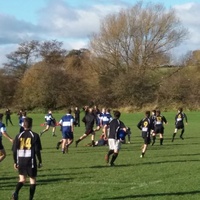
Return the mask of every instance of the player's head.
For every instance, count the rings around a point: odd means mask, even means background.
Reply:
[[[105,113],[106,112],[106,108],[104,106],[102,109],[102,113]]]
[[[52,111],[50,110],[47,112],[50,114],[52,114]]]
[[[150,111],[146,111],[145,114],[146,117],[150,117]]]
[[[72,111],[70,107],[67,111],[68,114],[71,114]]]
[[[22,111],[22,116],[26,116],[26,112],[24,111]]]
[[[93,108],[91,107],[88,108],[89,113],[92,113],[93,112]]]
[[[107,107],[106,112],[110,113],[112,111],[108,108]]]
[[[156,116],[159,116],[161,112],[159,111],[161,110],[156,110]]]
[[[152,115],[155,115],[156,114],[156,110],[152,110]]]
[[[0,121],[1,121],[3,117],[3,113],[0,113]]]
[[[118,110],[114,110],[116,111],[113,111],[114,117],[117,119],[119,119],[121,115],[121,114]]]
[[[179,114],[180,113],[184,110],[180,107],[178,109]]]
[[[31,129],[32,125],[32,120],[33,122],[32,118],[27,117],[27,118],[24,119],[24,128],[27,129]]]

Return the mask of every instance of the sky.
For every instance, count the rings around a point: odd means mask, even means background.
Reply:
[[[89,38],[92,33],[98,32],[101,20],[107,15],[112,13],[116,13],[123,8],[125,9],[135,5],[139,1],[157,3],[162,3],[167,9],[174,8],[184,27],[188,29],[189,33],[189,37],[179,48],[174,50],[174,53],[179,53],[179,55],[185,55],[187,52],[200,49],[200,39],[199,35],[200,31],[200,0],[149,0],[151,1],[143,0],[0,0],[0,68],[7,60],[6,55],[16,50],[20,43],[33,40],[43,41],[48,40],[56,40],[63,43],[63,47],[67,50],[86,48],[88,47]]]

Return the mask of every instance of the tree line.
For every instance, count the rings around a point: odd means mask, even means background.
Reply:
[[[169,64],[172,58],[170,51],[179,45],[187,38],[188,32],[182,25],[173,9],[167,10],[162,4],[157,4],[138,2],[133,7],[126,9],[122,9],[118,14],[111,14],[102,19],[99,32],[91,36],[88,49],[70,50],[63,49],[63,43],[56,40],[42,42],[34,40],[21,43],[15,51],[7,55],[7,61],[0,70],[0,108],[6,107],[25,108],[29,110],[40,108],[44,108],[61,109],[67,106],[82,106],[88,104],[93,104],[111,107],[111,108],[128,107],[135,109],[141,109],[147,107],[153,107],[157,106],[167,108],[172,108],[178,105],[186,107],[190,109],[197,109],[200,96],[198,90],[200,76],[198,51],[193,52],[185,56],[181,63],[175,66]]]

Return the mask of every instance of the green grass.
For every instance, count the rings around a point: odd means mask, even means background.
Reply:
[[[140,148],[143,142],[136,125],[143,116],[143,113],[126,114],[122,114],[121,119],[130,127],[132,132],[131,139],[132,144],[124,144],[116,161],[116,167],[109,167],[105,165],[104,156],[109,147],[86,147],[85,145],[90,142],[90,137],[80,142],[78,147],[73,143],[69,150],[68,154],[63,154],[55,148],[57,141],[62,137],[58,127],[56,137],[51,137],[51,131],[47,132],[41,137],[43,149],[42,152],[43,162],[43,166],[38,172],[37,184],[38,183],[35,195],[35,200],[62,200],[66,199],[73,200],[97,200],[130,199],[141,200],[146,199],[151,200],[174,200],[178,199],[185,200],[196,200],[200,199],[200,191],[199,187],[200,179],[199,173],[200,169],[199,142],[200,138],[199,131],[199,112],[187,112],[189,123],[186,125],[185,140],[179,139],[179,133],[173,144],[171,141],[171,137],[174,130],[174,112],[167,112],[162,114],[167,118],[169,124],[165,126],[164,145],[160,147],[158,139],[154,147],[150,145],[144,159],[139,158],[141,152]],[[7,153],[7,157],[0,165],[0,184],[1,188],[0,195],[1,200],[8,200],[15,188],[18,178],[18,174],[13,168],[13,161],[11,151],[11,145],[7,139],[3,138],[3,143],[6,148]],[[44,116],[40,114],[29,114],[34,120],[33,131],[39,132],[44,128],[39,125],[43,122]],[[17,116],[12,115],[14,126],[8,126],[7,131],[13,138],[19,129],[17,120]],[[24,200],[28,199],[29,186],[28,181],[26,185],[20,192],[20,199]],[[75,128],[75,139],[79,138],[84,132],[84,127],[82,123],[80,127]],[[56,119],[59,120],[62,114],[55,114]],[[97,132],[97,139],[99,138],[100,132]]]

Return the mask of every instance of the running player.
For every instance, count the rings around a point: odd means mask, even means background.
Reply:
[[[142,132],[142,137],[144,141],[144,144],[142,149],[142,153],[140,157],[143,158],[146,152],[147,148],[150,143],[150,134],[152,126],[152,122],[153,122],[151,118],[150,117],[150,111],[146,111],[145,114],[145,118],[141,119],[140,121],[137,125],[137,126]]]
[[[178,131],[179,130],[181,129],[181,131],[180,137],[183,141],[184,137],[183,139],[183,134],[185,130],[184,125],[184,119],[187,125],[188,122],[187,117],[185,113],[183,113],[183,109],[181,107],[180,109],[179,107],[178,112],[175,117],[175,128],[172,138],[172,142],[173,142]]]
[[[6,157],[6,152],[2,143],[2,136],[6,137],[10,142],[13,142],[12,138],[9,136],[6,130],[6,127],[4,123],[2,123],[3,118],[3,114],[1,112],[0,114],[0,164]]]
[[[154,130],[152,134],[153,141],[152,142],[152,147],[154,144],[156,139],[156,135],[159,134],[160,138],[160,145],[163,145],[163,140],[164,140],[163,136],[164,132],[164,124],[167,124],[167,121],[165,117],[161,115],[161,114],[160,110],[156,110],[156,115],[154,121]]]
[[[62,144],[62,150],[63,154],[66,152],[68,152],[68,147],[73,143],[74,135],[73,137],[74,127],[74,118],[71,114],[71,109],[68,109],[67,114],[61,118],[60,122],[59,120],[59,125],[61,125],[62,135],[62,143],[61,140],[57,145],[59,148],[59,143],[61,142]]]
[[[86,113],[82,120],[85,124],[85,129],[86,127],[85,133],[75,142],[76,146],[77,147],[80,141],[81,141],[87,137],[87,136],[91,134],[92,145],[94,148],[95,144],[95,136],[94,125],[96,121],[96,118],[93,112],[93,108],[89,108]]]
[[[40,132],[40,136],[42,136],[42,134],[49,130],[50,127],[52,127],[52,136],[57,136],[55,135],[56,127],[56,121],[54,117],[52,116],[52,112],[50,109],[47,115],[45,115],[46,127],[43,131]]]

